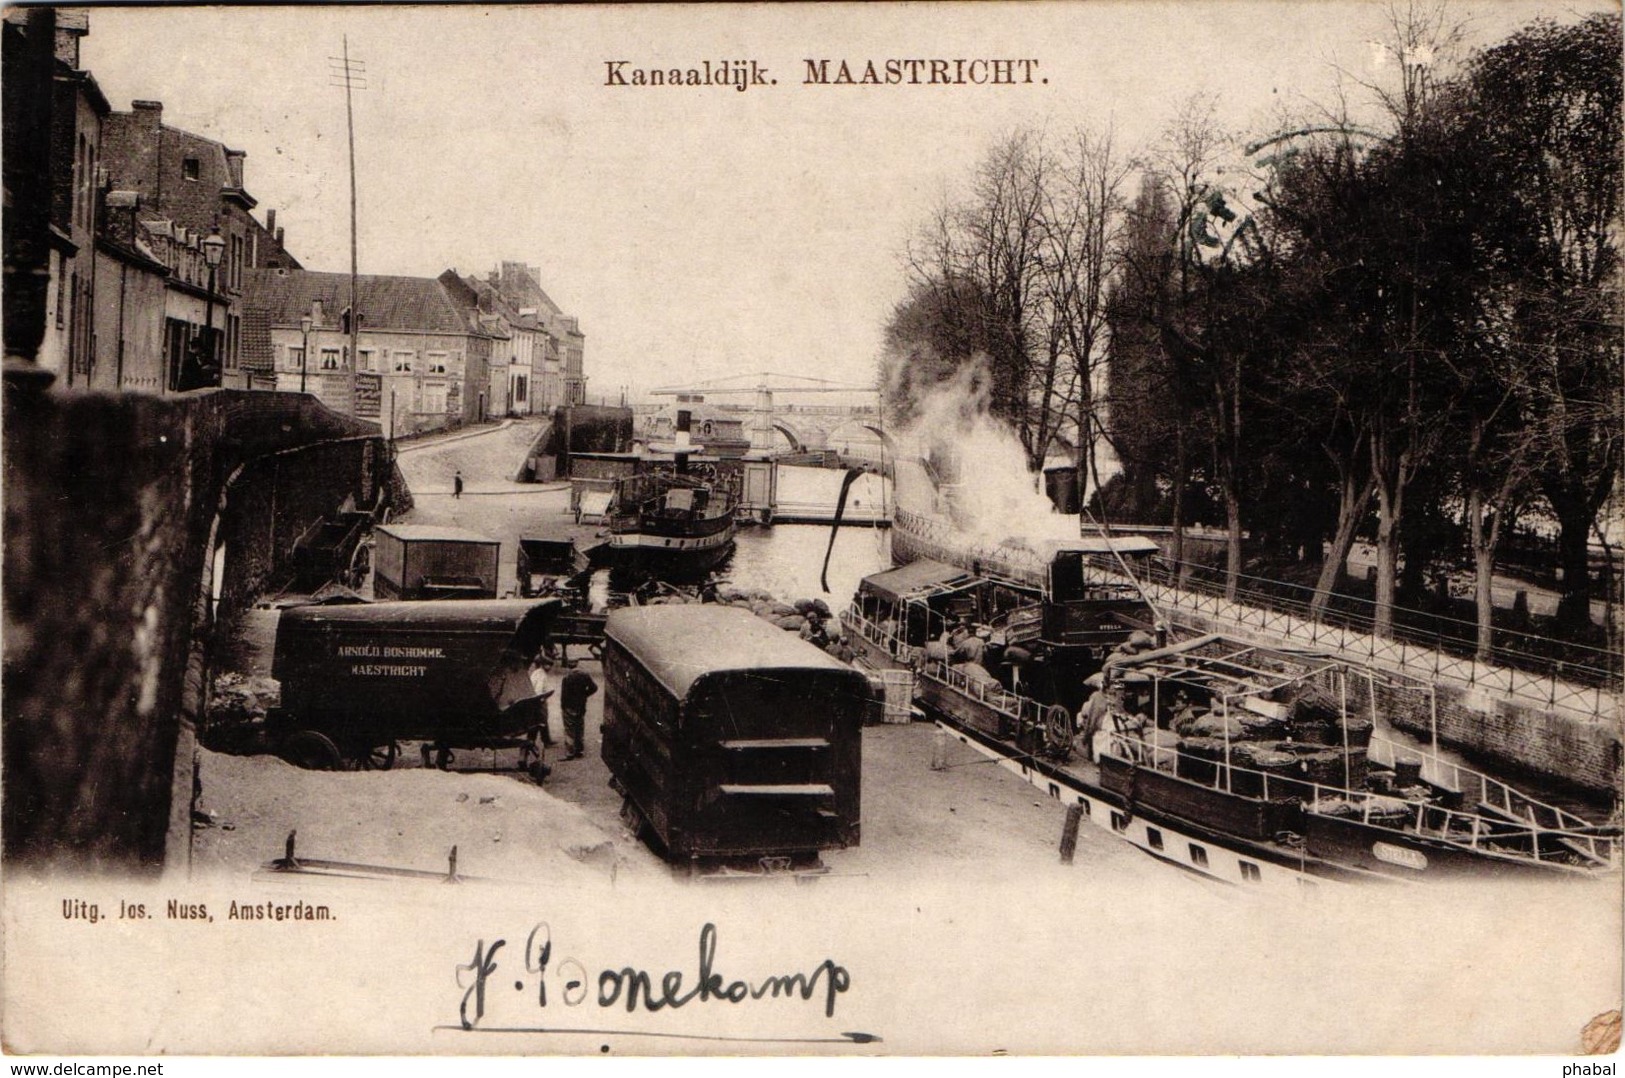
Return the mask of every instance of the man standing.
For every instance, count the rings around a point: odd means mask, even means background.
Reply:
[[[464,480],[459,469],[454,475],[453,486],[453,493],[454,499],[460,499],[464,486]]]
[[[578,668],[573,668],[563,678],[560,688],[560,697],[567,752],[564,759],[571,760],[582,758],[584,751],[584,738],[585,716],[588,698],[597,692],[598,687],[590,675]]]

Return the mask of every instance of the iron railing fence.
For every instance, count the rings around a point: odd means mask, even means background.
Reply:
[[[1617,692],[1625,691],[1625,652],[1497,626],[1489,663]],[[1234,601],[1247,606],[1262,608],[1326,626],[1374,635],[1376,603],[1360,597],[1336,592],[1318,619],[1310,616],[1314,588],[1245,574],[1240,575]],[[1470,657],[1476,654],[1478,623],[1435,612],[1395,606],[1391,640],[1434,650],[1452,657]],[[1222,597],[1226,590],[1224,571],[1186,564],[1182,579],[1175,564],[1164,558],[1152,558],[1148,564],[1148,580],[1180,591]]]

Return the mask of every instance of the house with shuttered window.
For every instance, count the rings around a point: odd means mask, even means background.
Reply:
[[[473,311],[452,294],[441,278],[361,274],[356,283],[359,324],[352,356],[350,330],[350,274],[286,269],[250,270],[245,276],[245,365],[268,373],[278,391],[310,393],[335,410],[378,423],[385,434],[395,436],[481,421],[493,414],[488,366],[494,340]]]

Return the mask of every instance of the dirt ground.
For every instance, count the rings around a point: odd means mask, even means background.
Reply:
[[[194,869],[200,872],[250,873],[281,854],[288,832],[297,829],[299,850],[311,857],[427,869],[442,868],[454,844],[464,873],[505,878],[620,875],[666,878],[664,865],[620,823],[621,803],[598,752],[603,693],[589,700],[585,757],[564,762],[561,746],[548,751],[553,773],[541,787],[516,770],[516,752],[460,751],[450,773],[424,768],[417,744],[407,744],[391,772],[304,772],[273,757],[200,753],[201,807],[212,815],[194,833]],[[1084,827],[1073,866],[1062,869],[1057,853],[1065,814],[1059,805],[960,745],[938,747],[935,727],[916,723],[864,729],[861,845],[825,857],[831,872],[877,879],[1006,879],[1025,873],[1107,874],[1118,883],[1142,877],[1176,888],[1210,886],[1160,866],[1103,833]],[[567,488],[526,486],[510,480],[540,427],[534,423],[515,423],[408,447],[399,458],[417,504],[408,522],[454,524],[501,539],[507,554],[519,535],[571,524]],[[268,678],[277,612],[261,608],[245,616],[231,660],[235,673]],[[601,685],[602,669],[579,649],[571,654]],[[450,477],[461,469],[466,483],[462,499],[451,497]],[[563,743],[557,707],[550,714],[552,733]],[[933,751],[945,753],[946,768],[932,770]],[[504,590],[512,585],[513,566],[504,565]]]
[[[203,873],[252,873],[281,854],[288,831],[298,830],[298,849],[310,857],[426,870],[444,868],[450,847],[459,846],[459,871],[503,879],[564,878],[603,881],[629,872],[633,878],[664,878],[664,864],[619,821],[620,802],[600,755],[601,692],[589,699],[584,757],[562,760],[562,727],[555,707],[549,725],[559,744],[546,752],[553,772],[541,786],[516,769],[516,751],[458,750],[450,772],[424,768],[419,744],[405,743],[395,768],[386,772],[310,772],[293,767],[270,755],[239,756],[200,752],[201,805],[211,823],[194,830],[193,870]],[[939,747],[934,726],[914,723],[865,727],[863,746],[861,843],[824,857],[831,872],[881,879],[1009,879],[1014,874],[1107,874],[1118,884],[1141,876],[1177,887],[1210,886],[1155,863],[1123,843],[1085,826],[1072,867],[1060,867],[1058,852],[1065,811],[1056,803],[956,742]],[[253,610],[238,653],[248,675],[266,675],[276,612]],[[578,666],[602,684],[601,665],[583,655]],[[944,753],[945,768],[931,768],[935,753]]]

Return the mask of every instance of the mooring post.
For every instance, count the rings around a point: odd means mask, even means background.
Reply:
[[[1067,807],[1060,847],[1060,859],[1062,864],[1071,865],[1074,860],[1080,824],[1084,810],[1082,803],[1074,803]]]
[[[947,731],[939,724],[933,744],[932,757],[930,766],[932,770],[937,771],[946,769],[947,763],[948,738]]]

